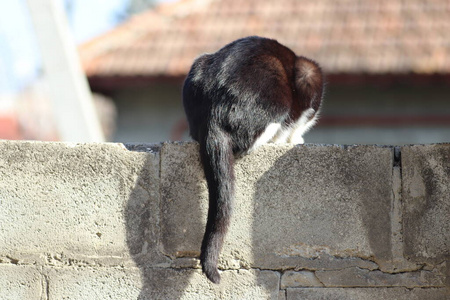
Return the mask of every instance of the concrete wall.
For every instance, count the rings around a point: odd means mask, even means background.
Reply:
[[[0,299],[311,299],[450,299],[450,144],[420,145],[402,147],[305,145],[301,146],[265,146],[240,160],[236,166],[237,196],[232,224],[221,256],[222,284],[213,286],[201,273],[197,258],[203,232],[207,207],[206,188],[199,162],[197,145],[192,143],[155,145],[77,144],[2,141],[0,148]]]

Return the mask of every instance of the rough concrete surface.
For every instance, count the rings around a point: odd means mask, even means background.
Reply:
[[[444,283],[445,277],[441,274],[428,271],[420,271],[396,273],[396,274],[385,273],[378,270],[373,271],[357,268],[346,268],[339,270],[328,270],[316,271],[315,274],[322,284],[328,287],[368,287],[372,286],[393,287],[397,286],[410,288],[419,287],[444,287]]]
[[[24,299],[35,300],[44,299],[45,289],[44,277],[35,266],[18,266],[14,265],[0,264],[0,300]]]
[[[144,271],[146,274],[146,278],[150,279],[143,289],[139,299],[151,300],[156,299],[163,299],[172,300],[183,299],[187,300],[218,299],[277,299],[279,292],[279,276],[278,272],[253,270],[229,270],[221,272],[221,285],[216,285],[207,280],[200,270],[186,269],[179,270],[171,269],[149,269]]]
[[[227,268],[246,266],[261,268],[289,268],[293,267],[320,268],[323,261],[331,261],[330,256],[369,258],[376,260],[391,260],[391,235],[390,214],[392,191],[392,170],[393,148],[369,146],[342,147],[334,146],[278,146],[268,145],[239,160],[236,165],[237,186],[233,220],[222,253],[222,267]],[[198,255],[205,222],[207,199],[206,186],[200,169],[197,144],[163,144],[161,156],[162,162],[161,192],[163,227],[163,244],[166,254],[174,257]],[[353,260],[355,264],[368,262]]]
[[[200,271],[198,257],[207,211],[207,191],[196,143],[165,143],[160,145],[84,144],[0,141],[0,299],[36,299],[43,300],[68,299],[366,299],[449,299],[450,264],[448,260],[450,200],[448,193],[449,145],[410,146],[398,148],[378,146],[268,145],[237,161],[235,169],[237,190],[232,222],[220,260],[222,279],[220,286],[210,283]]]
[[[287,271],[282,274],[281,280],[281,289],[291,288],[296,287],[323,287],[324,285],[316,276],[314,272],[308,271],[301,271],[297,272],[293,271]]]
[[[207,206],[207,189],[206,184],[199,160],[198,149],[198,145],[193,143],[180,143],[178,144],[164,143],[161,149],[161,220],[162,243],[164,254],[174,257],[199,257],[199,241],[201,241],[206,222]]]
[[[287,289],[287,300],[368,300],[447,300],[449,295],[445,289],[417,289],[395,288],[316,288],[300,289]]]
[[[434,145],[417,145],[402,147],[403,211],[405,251],[408,257],[415,259],[428,259],[439,261],[450,258],[450,148],[450,144],[438,144]]]
[[[140,274],[138,268],[130,268],[126,269],[120,268],[97,268],[85,267],[81,268],[77,267],[63,268],[57,268],[46,270],[48,281],[48,293],[49,299],[83,299],[87,300],[94,299],[138,299],[141,289]]]
[[[106,257],[113,262],[128,256],[128,247],[126,242],[127,228],[124,216],[125,205],[138,181],[139,172],[146,168],[150,168],[146,191],[139,192],[136,201],[143,204],[156,202],[158,194],[155,184],[158,180],[158,156],[129,151],[119,144],[74,144],[27,142],[0,142],[0,210],[0,241],[0,257],[7,255],[18,259],[36,254],[31,260],[47,259],[47,254],[61,261],[65,256],[84,261],[94,258]]]

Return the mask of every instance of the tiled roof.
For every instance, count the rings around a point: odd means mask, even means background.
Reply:
[[[319,61],[327,73],[369,73],[373,74],[396,73],[450,73],[450,0],[316,0],[312,1],[290,0],[182,0],[174,3],[164,4],[134,17],[110,32],[81,46],[80,52],[84,69],[89,77],[142,76],[146,77],[171,76],[182,76],[186,74],[194,58],[205,52],[212,52],[238,38],[251,35],[257,35],[274,38],[292,49],[298,54],[310,57]]]

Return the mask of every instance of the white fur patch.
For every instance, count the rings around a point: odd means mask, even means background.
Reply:
[[[272,123],[267,126],[265,130],[258,138],[253,145],[251,149],[251,151],[262,145],[266,144],[272,140],[272,139],[277,133],[280,129],[282,124],[278,123]]]
[[[302,144],[304,143],[303,135],[314,126],[318,118],[317,114],[314,109],[310,108],[303,112],[299,119],[293,124],[287,127],[283,127],[280,123],[270,123],[265,130],[255,142],[252,147],[248,152],[250,152],[262,145],[266,144],[270,142],[279,144],[283,143]]]
[[[292,130],[288,140],[289,143],[298,144],[303,144],[304,140],[302,136],[309,130],[313,127],[317,120],[317,114],[315,114],[315,110],[311,108],[310,108],[303,112],[301,116],[296,123],[292,126]],[[314,117],[311,119],[312,115]]]
[[[284,127],[280,128],[276,135],[272,138],[271,142],[274,143],[278,144],[287,143],[292,129],[291,127]]]

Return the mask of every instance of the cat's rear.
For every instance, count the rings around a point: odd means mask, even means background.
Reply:
[[[217,262],[229,224],[234,196],[234,158],[242,155],[267,142],[289,142],[296,143],[303,142],[302,135],[314,125],[321,103],[323,88],[323,78],[321,70],[317,63],[304,57],[298,57],[291,50],[274,40],[258,37],[248,37],[230,43],[215,53],[202,55],[194,63],[185,81],[183,91],[183,103],[189,124],[191,137],[200,143],[200,155],[209,189],[209,208],[206,229],[201,248],[201,262],[203,270],[209,279],[217,284],[221,280],[217,268]]]

